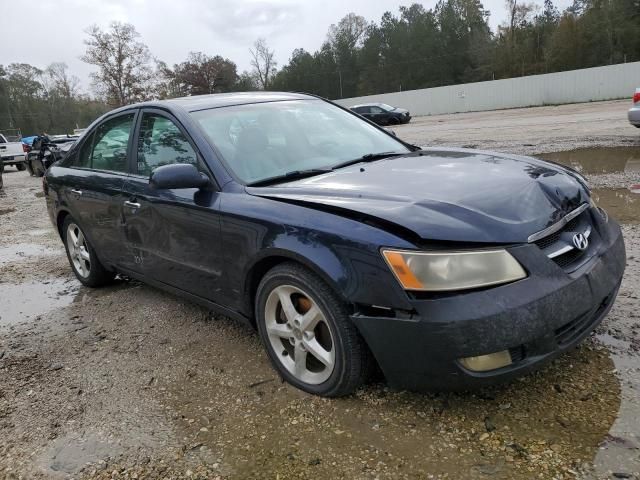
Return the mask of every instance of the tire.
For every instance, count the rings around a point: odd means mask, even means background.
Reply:
[[[28,172],[31,176],[35,176],[35,173],[33,169],[32,163],[29,159],[26,163]]]
[[[99,287],[111,283],[115,277],[115,273],[107,270],[100,262],[93,248],[81,229],[72,217],[68,215],[63,223],[62,234],[64,244],[69,262],[74,273],[80,282],[84,285],[90,287]],[[76,242],[72,241],[75,234]]]
[[[262,279],[257,290],[255,306],[258,331],[272,364],[284,380],[305,392],[327,397],[336,397],[351,394],[368,379],[372,366],[372,360],[368,348],[350,320],[345,304],[325,282],[302,266],[292,263],[285,263],[272,268]],[[288,298],[291,302],[284,309],[281,298]],[[309,322],[311,328],[305,328],[303,322],[313,318],[317,320]],[[302,359],[296,363],[296,358]]]
[[[16,167],[18,171],[23,171],[27,168],[25,163],[18,163],[17,162]]]
[[[399,119],[396,117],[391,117],[388,124],[391,125],[399,125],[401,123]]]

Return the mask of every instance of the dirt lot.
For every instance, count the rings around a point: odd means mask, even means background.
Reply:
[[[369,385],[350,398],[330,400],[308,396],[281,382],[270,366],[254,332],[175,297],[126,279],[100,291],[82,288],[70,272],[62,246],[46,215],[40,180],[8,168],[0,202],[0,478],[333,478],[486,479],[640,478],[640,196],[628,189],[640,180],[640,132],[625,124],[626,101],[593,104],[419,118],[397,129],[399,136],[421,145],[461,145],[523,153],[538,153],[586,147],[633,147],[608,150],[589,150],[552,157],[581,169],[592,183],[597,200],[624,224],[629,263],[618,300],[597,335],[544,370],[503,387],[470,394],[418,394],[391,391],[382,384]]]

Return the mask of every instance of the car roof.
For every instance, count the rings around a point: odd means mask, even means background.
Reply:
[[[167,107],[178,106],[189,112],[237,105],[293,100],[310,100],[319,98],[314,96],[300,93],[258,91],[256,92],[241,92],[200,95],[186,97],[174,98],[166,100],[144,102],[124,107],[117,110],[123,110],[128,108],[143,107],[155,107],[162,106]]]
[[[373,106],[379,106],[383,105],[383,103],[377,102],[373,103],[371,103],[361,104],[355,105],[349,108],[355,108]]]

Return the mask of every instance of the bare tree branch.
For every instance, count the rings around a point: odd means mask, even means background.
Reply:
[[[276,73],[277,62],[274,59],[274,52],[268,48],[265,38],[260,38],[254,43],[254,47],[250,51],[252,56],[251,65],[254,68],[253,73],[262,89],[267,89],[270,85]]]

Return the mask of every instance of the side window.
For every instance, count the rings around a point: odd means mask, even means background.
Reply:
[[[119,116],[103,123],[96,130],[93,136],[93,146],[90,157],[90,168],[95,169],[119,172],[128,172],[127,157],[127,151],[129,139],[133,125],[134,113],[125,115]],[[82,151],[81,153],[79,161],[82,161]]]
[[[377,107],[370,107],[371,114],[372,113],[377,114],[384,113],[384,112],[381,108]]]
[[[137,145],[137,169],[139,174],[150,175],[153,170],[160,166],[177,163],[186,163],[197,165],[197,155],[186,138],[175,124],[165,116],[149,113],[144,113],[140,127],[140,132]]]

